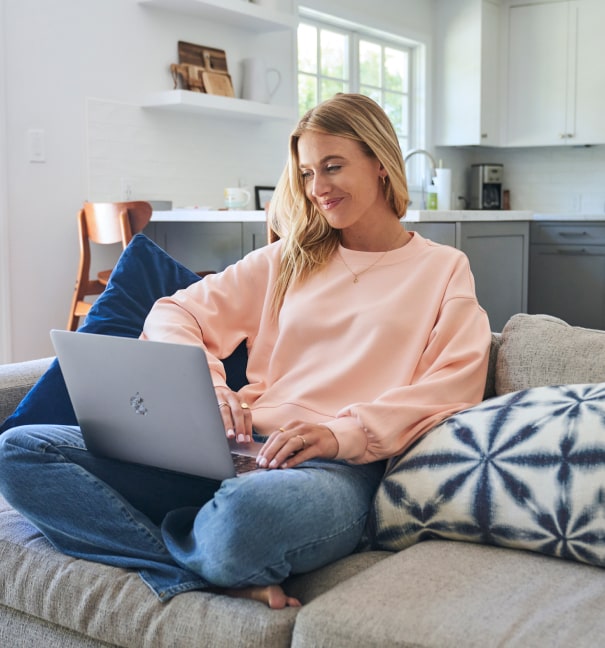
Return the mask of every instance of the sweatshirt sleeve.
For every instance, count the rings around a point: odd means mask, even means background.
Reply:
[[[339,458],[355,463],[366,463],[399,455],[422,435],[448,416],[479,403],[484,392],[491,340],[491,331],[486,313],[479,305],[474,295],[446,293],[438,318],[428,336],[428,341],[417,365],[413,379],[409,385],[393,388],[371,403],[356,403],[343,408],[334,419],[324,423],[335,435],[339,444]]]
[[[265,302],[269,296],[269,288],[272,284],[273,263],[277,253],[276,244],[253,252],[220,273],[209,275],[185,289],[177,291],[174,295],[162,298],[155,303],[145,321],[141,338],[183,344],[196,345],[204,349],[207,356],[214,386],[226,386],[226,377],[222,359],[227,358],[244,339],[250,348],[259,329]]]

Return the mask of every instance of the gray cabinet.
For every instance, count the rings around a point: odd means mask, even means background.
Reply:
[[[407,229],[419,232],[423,236],[436,242],[453,246],[463,251],[467,255],[475,279],[476,291],[479,302],[489,315],[491,330],[500,331],[511,316],[520,312],[527,312],[528,295],[529,243],[529,222],[519,221],[462,222],[451,223],[404,223]]]
[[[267,226],[266,222],[248,222],[243,224],[242,240],[243,254],[244,255],[267,244]]]
[[[410,231],[417,231],[423,237],[437,243],[456,247],[456,223],[453,222],[449,223],[412,222],[406,222],[404,219],[403,224]]]
[[[570,324],[590,328],[605,329],[605,224],[582,222],[542,222],[532,224],[531,235],[529,299],[529,312],[549,314],[561,318]]]
[[[529,222],[475,222],[459,223],[459,248],[467,254],[475,280],[477,298],[488,314],[492,331],[501,331],[510,317],[516,313],[527,312],[528,299],[529,251]]]

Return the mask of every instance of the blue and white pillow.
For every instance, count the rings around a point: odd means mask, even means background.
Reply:
[[[605,567],[605,383],[538,387],[490,399],[447,419],[422,438],[405,454],[391,463],[377,494],[370,524],[374,548],[399,551],[423,540],[439,538],[495,545],[526,550]]]

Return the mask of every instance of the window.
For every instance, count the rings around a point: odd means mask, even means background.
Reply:
[[[338,92],[357,92],[371,97],[382,106],[394,125],[403,151],[409,150],[416,142],[410,107],[412,103],[414,58],[414,45],[402,38],[370,30],[301,8],[301,17],[298,29],[298,98],[300,114]]]

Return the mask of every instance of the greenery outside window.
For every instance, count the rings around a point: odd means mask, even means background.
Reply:
[[[394,125],[403,151],[410,150],[416,141],[412,110],[414,86],[413,78],[414,62],[414,44],[394,35],[367,29],[338,19],[301,8],[298,32],[298,106],[301,115],[315,105],[339,92],[357,92],[371,97],[384,108]]]

